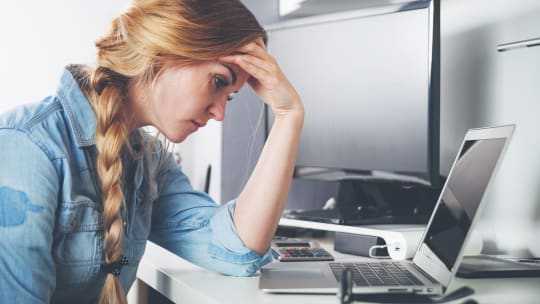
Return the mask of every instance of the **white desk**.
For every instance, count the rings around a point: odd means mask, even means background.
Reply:
[[[138,279],[159,292],[175,303],[190,304],[258,304],[262,303],[283,304],[335,304],[339,302],[335,295],[299,295],[267,294],[262,292],[258,289],[259,277],[233,277],[221,275],[195,266],[173,254],[152,243],[148,242],[145,254],[138,270]],[[468,285],[474,289],[476,293],[471,296],[481,304],[535,304],[540,303],[540,278],[485,279],[464,279],[456,278],[450,288],[451,289],[464,285]],[[335,257],[339,259],[347,257],[336,252]],[[458,301],[448,302],[453,304],[462,303],[463,299]]]

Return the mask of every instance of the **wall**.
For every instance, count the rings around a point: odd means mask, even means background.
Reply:
[[[488,204],[481,218],[480,228],[486,240],[492,240],[489,251],[525,255],[529,254],[540,255],[540,246],[531,241],[540,228],[538,203],[540,194],[537,186],[540,182],[540,148],[537,131],[540,126],[537,117],[540,112],[540,85],[540,47],[516,50],[502,53],[495,51],[498,44],[540,37],[540,2],[533,0],[516,1],[502,0],[476,0],[472,1],[456,0],[442,0],[441,27],[441,71],[441,172],[446,175],[460,140],[467,128],[514,123],[517,127],[514,136],[491,190],[487,194]]]
[[[94,55],[94,47],[93,42],[106,31],[110,20],[127,6],[129,1],[125,0],[117,1],[98,0],[94,1],[74,0],[58,0],[44,1],[33,0],[29,1],[0,1],[0,35],[2,42],[0,49],[0,112],[18,104],[40,101],[43,97],[54,93],[63,67],[70,63],[89,63],[93,61]]]

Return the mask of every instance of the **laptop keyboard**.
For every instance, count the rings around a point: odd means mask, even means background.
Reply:
[[[405,266],[399,263],[393,262],[367,262],[363,263],[328,263],[337,281],[340,282],[341,275],[345,268],[350,268],[352,271],[352,279],[357,286],[391,286],[414,285],[424,285],[414,274],[407,270]]]

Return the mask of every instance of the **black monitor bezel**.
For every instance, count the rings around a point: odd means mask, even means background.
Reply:
[[[428,113],[428,139],[427,168],[426,172],[392,172],[386,171],[390,177],[382,177],[369,170],[351,170],[343,168],[311,167],[295,165],[294,178],[325,180],[350,180],[358,179],[375,182],[394,182],[406,184],[418,184],[435,188],[439,188],[443,182],[440,173],[440,0],[426,0],[412,2],[398,7],[393,7],[391,13],[397,13],[410,10],[419,9],[428,9],[429,13],[429,48],[428,52],[429,56]],[[265,105],[264,112],[264,127],[265,141],[271,129],[270,122],[271,118],[268,105]]]

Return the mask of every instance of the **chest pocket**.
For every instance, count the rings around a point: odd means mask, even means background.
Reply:
[[[88,282],[99,272],[100,263],[102,255],[101,249],[103,245],[102,233],[103,231],[103,225],[100,208],[94,201],[80,197],[82,199],[72,202],[63,202],[59,211],[57,219],[57,230],[53,247],[53,255],[56,263],[57,273],[57,282],[67,285]]]
[[[103,239],[102,201],[97,199],[100,195],[96,177],[93,173],[95,169],[93,166],[97,152],[94,146],[85,149],[73,151],[74,155],[68,158],[71,162],[65,166],[70,170],[64,173],[62,192],[59,197],[56,218],[54,240],[52,250],[52,254],[56,264],[57,288],[78,285],[92,281],[98,276],[102,257]]]

